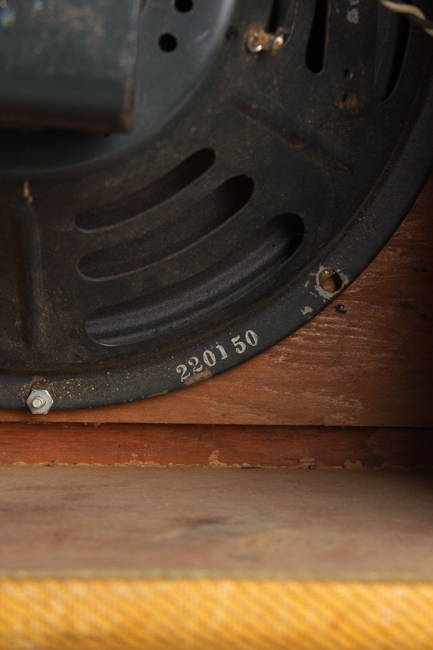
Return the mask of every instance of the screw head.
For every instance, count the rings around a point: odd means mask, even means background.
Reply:
[[[30,410],[34,414],[40,414],[40,415],[48,413],[50,409],[53,404],[53,400],[48,390],[42,389],[33,389],[30,393],[26,401],[26,403]]]
[[[247,38],[246,43],[247,50],[252,53],[256,53],[260,52],[263,48],[263,44],[261,41],[261,34],[258,32],[251,32]]]

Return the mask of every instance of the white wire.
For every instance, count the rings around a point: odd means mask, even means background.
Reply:
[[[413,5],[409,4],[404,4],[399,2],[395,2],[391,0],[378,0],[383,6],[392,11],[408,15],[412,15],[418,18],[423,21],[427,20],[423,12],[417,7]],[[433,28],[426,27],[422,27],[423,29],[428,35],[433,36]]]

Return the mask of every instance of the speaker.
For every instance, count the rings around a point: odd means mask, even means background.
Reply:
[[[75,409],[123,403],[169,392],[206,380],[259,354],[309,321],[352,282],[388,240],[412,204],[431,170],[433,159],[433,41],[424,31],[372,0],[179,0],[118,3],[113,0],[25,1],[1,10],[0,156],[2,229],[0,264],[0,292],[2,308],[0,406],[45,413],[50,409]]]

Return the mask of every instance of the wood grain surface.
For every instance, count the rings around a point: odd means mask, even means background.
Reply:
[[[99,573],[119,576],[122,571],[145,575],[237,575],[289,577],[384,579],[390,578],[431,580],[433,576],[432,472],[402,471],[290,471],[283,469],[243,471],[239,469],[208,468],[72,467],[28,467],[3,467],[0,476],[1,509],[0,514],[0,574],[29,571],[52,575],[87,571],[93,577]],[[37,602],[29,614],[37,619]],[[51,647],[71,647],[66,639],[64,645],[52,643]]]
[[[176,423],[201,424],[280,425],[426,427],[433,425],[433,401],[432,397],[433,327],[432,255],[433,233],[433,177],[431,177],[412,210],[393,238],[358,280],[321,314],[293,335],[260,356],[237,368],[202,384],[165,396],[127,405],[82,411],[53,412],[42,418],[48,422]],[[1,410],[0,421],[31,422],[40,417],[23,411]]]
[[[54,466],[65,464],[84,464],[157,466],[196,465],[215,467],[286,467],[306,469],[337,468],[348,469],[417,468],[433,468],[433,429],[407,429],[356,427],[298,427],[276,426],[120,424],[41,424],[3,423],[0,427],[0,465],[17,464],[42,464]]]

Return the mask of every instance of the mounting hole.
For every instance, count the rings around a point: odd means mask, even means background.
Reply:
[[[340,276],[338,272],[333,269],[328,268],[321,271],[319,275],[319,282],[322,288],[329,293],[335,293],[341,289],[343,284]]]
[[[171,52],[175,50],[177,46],[177,40],[174,35],[168,33],[164,33],[159,38],[159,47],[165,52]]]
[[[348,105],[351,103],[351,95],[348,93],[344,93],[342,97],[342,100],[343,104],[347,106]]]
[[[192,9],[194,5],[193,0],[175,0],[174,3],[175,8],[180,12],[184,13],[188,12]]]
[[[351,69],[350,68],[346,68],[344,71],[344,78],[347,79],[351,79],[353,77],[353,73]]]

